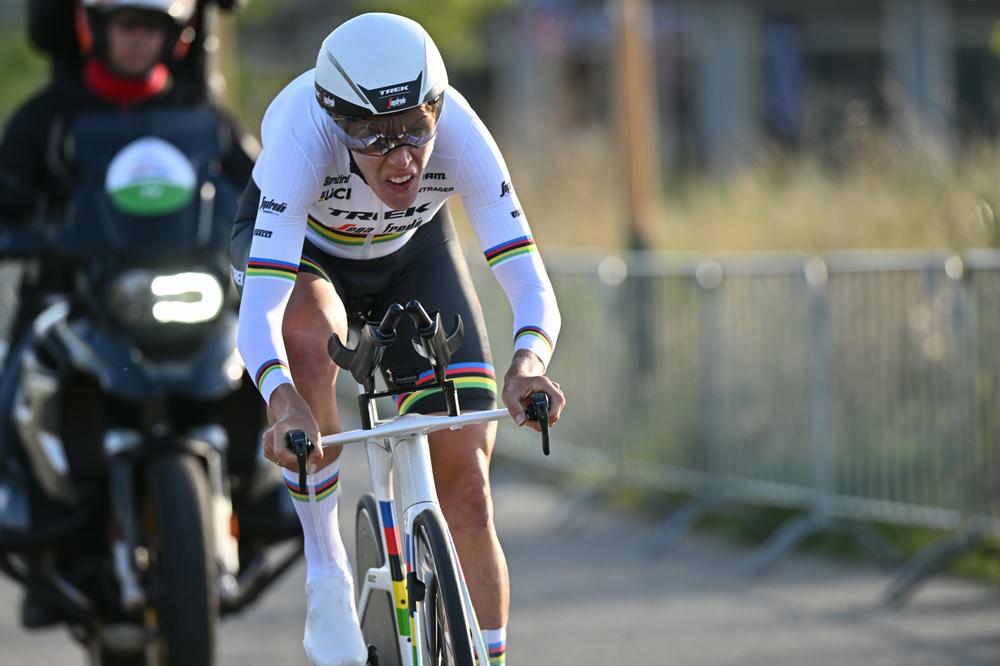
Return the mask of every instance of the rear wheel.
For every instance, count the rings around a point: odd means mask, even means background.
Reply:
[[[391,596],[383,590],[372,591],[364,616],[360,618],[362,632],[367,644],[377,649],[379,666],[400,666],[402,662],[399,653],[399,644],[394,616],[394,608]],[[355,588],[360,596],[368,569],[383,567],[386,561],[383,547],[377,502],[372,494],[366,493],[359,499],[356,517],[356,545]]]
[[[417,515],[413,528],[414,550],[414,564],[417,577],[425,586],[425,594],[420,617],[424,651],[424,663],[436,666],[474,666],[474,653],[468,620],[465,613],[458,576],[458,569],[443,519],[436,511],[426,510]]]

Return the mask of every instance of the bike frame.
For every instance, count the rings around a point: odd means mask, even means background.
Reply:
[[[415,559],[413,533],[414,520],[423,510],[432,510],[442,517],[433,477],[427,436],[430,432],[503,419],[510,415],[506,409],[470,412],[457,416],[408,414],[383,421],[378,420],[371,403],[373,429],[351,431],[323,437],[323,447],[364,442],[375,496],[378,506],[378,521],[386,562],[382,567],[369,569],[365,574],[358,606],[358,618],[363,618],[373,591],[385,591],[391,595],[395,612],[394,619],[403,666],[419,666],[422,662],[422,607],[415,606],[411,617],[406,577],[414,571]],[[478,664],[489,665],[488,650],[483,638],[450,532],[445,531],[454,557],[465,611],[473,637]],[[394,468],[398,474],[404,548],[400,548],[400,537],[392,484]]]

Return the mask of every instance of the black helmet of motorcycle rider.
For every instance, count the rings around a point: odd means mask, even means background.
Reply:
[[[194,31],[190,24],[195,10],[195,0],[83,0],[77,6],[76,23],[79,43],[85,57],[101,63],[111,74],[126,80],[148,79],[152,74],[162,77],[166,76],[164,63],[184,58],[194,38]]]

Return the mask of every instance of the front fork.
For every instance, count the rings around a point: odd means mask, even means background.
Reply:
[[[388,440],[371,440],[366,443],[366,450],[373,483],[373,490],[379,509],[383,550],[386,554],[388,566],[364,576],[358,611],[363,618],[371,592],[376,589],[383,589],[392,593],[399,644],[404,666],[416,666],[423,649],[422,615],[415,612],[416,601],[423,601],[424,581],[417,581],[414,572],[415,553],[412,536],[415,518],[423,511],[429,509],[440,513],[426,435],[421,435],[392,442]],[[478,664],[489,665],[488,650],[483,638],[450,531],[446,531],[457,569],[466,615],[469,621]],[[395,508],[392,483],[393,469],[397,470],[402,498],[409,505],[404,507],[405,549],[400,549],[397,513]],[[402,565],[405,556],[405,573]]]
[[[141,539],[141,522],[135,490],[135,464],[144,440],[139,431],[125,429],[114,429],[106,433],[103,445],[109,468],[112,535],[112,552],[114,571],[119,583],[122,607],[129,612],[139,611],[147,602],[146,594],[139,577],[149,569],[149,554]],[[193,429],[183,441],[186,449],[204,460],[211,493],[210,520],[220,573],[220,593],[224,599],[234,597],[238,591],[239,556],[238,542],[232,531],[233,510],[230,497],[225,456],[227,441],[224,429],[216,424]]]

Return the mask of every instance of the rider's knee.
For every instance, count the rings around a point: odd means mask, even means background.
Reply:
[[[484,479],[478,474],[461,475],[438,489],[439,496],[446,519],[451,529],[458,532],[480,532],[488,529],[492,524],[492,504],[488,488]]]
[[[304,326],[296,326],[294,321],[286,321],[283,327],[283,338],[291,367],[296,374],[303,373],[330,375],[336,375],[337,367],[330,357],[327,348],[329,333],[314,327]]]

